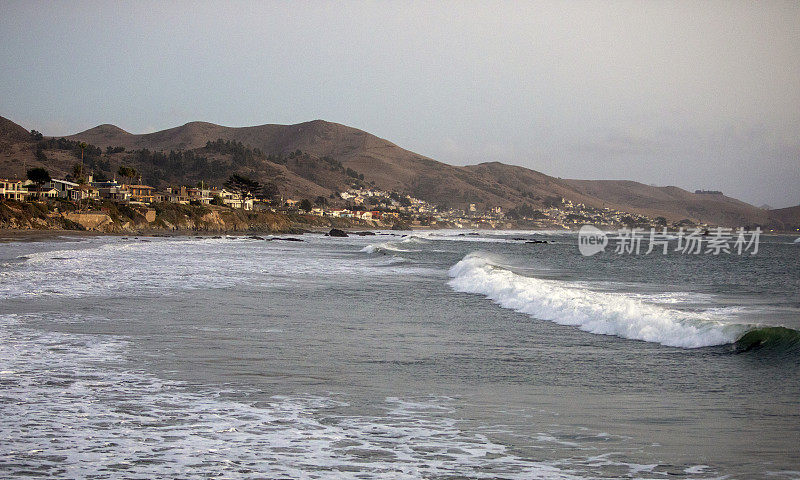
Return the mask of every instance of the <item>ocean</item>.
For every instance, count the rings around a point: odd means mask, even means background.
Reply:
[[[581,256],[575,232],[423,231],[334,238],[308,233],[298,242],[241,237],[58,237],[41,241],[0,243],[0,478],[142,478],[395,479],[800,478],[800,243],[790,236],[762,236],[757,254],[616,254],[611,250],[592,256]]]

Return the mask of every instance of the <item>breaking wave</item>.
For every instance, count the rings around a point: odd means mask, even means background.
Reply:
[[[576,326],[583,331],[657,343],[667,346],[693,348],[737,343],[736,350],[742,351],[777,342],[800,344],[800,332],[780,327],[770,328],[747,324],[722,323],[718,316],[708,313],[685,312],[648,303],[620,293],[598,292],[563,281],[538,279],[517,274],[492,259],[488,254],[471,253],[449,269],[450,286],[457,291],[484,295],[503,307],[560,324]]]
[[[736,341],[734,345],[736,353],[743,353],[759,351],[780,356],[795,356],[800,354],[800,332],[786,327],[761,327],[749,330]]]
[[[387,252],[398,252],[407,253],[421,251],[413,248],[415,246],[420,246],[429,243],[425,240],[414,236],[408,236],[399,241],[391,242],[385,242],[377,244],[370,244],[364,247],[361,251],[366,253]]]

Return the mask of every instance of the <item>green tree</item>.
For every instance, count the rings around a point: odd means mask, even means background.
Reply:
[[[299,208],[304,211],[309,212],[310,212],[313,207],[312,206],[311,202],[307,199],[303,199],[300,203]]]
[[[535,209],[528,203],[524,203],[513,208],[508,211],[507,216],[513,219],[524,219],[522,218],[539,219],[547,217],[541,212]]]
[[[126,178],[130,181],[127,183],[133,183],[133,179],[138,175],[138,171],[134,168],[123,165],[118,168],[117,174],[124,178]]]
[[[45,183],[51,180],[49,173],[46,169],[39,167],[31,169],[27,170],[27,178],[36,184],[40,187]]]
[[[128,177],[129,173],[129,167],[122,165],[121,164],[117,171],[117,175],[119,175],[123,179]]]
[[[73,165],[72,172],[72,178],[74,182],[82,184],[85,180],[84,173],[84,169],[82,164],[77,162]]]
[[[273,200],[280,197],[280,191],[278,186],[273,182],[267,182],[263,187],[261,193],[262,198]]]
[[[224,184],[225,187],[231,191],[240,194],[243,200],[244,200],[253,196],[253,192],[260,192],[261,188],[260,183],[247,177],[236,174],[232,174]],[[244,201],[242,205],[244,209]]]

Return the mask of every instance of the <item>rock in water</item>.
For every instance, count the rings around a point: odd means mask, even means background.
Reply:
[[[332,228],[328,234],[329,236],[334,237],[348,237],[348,234],[342,230],[334,228]]]

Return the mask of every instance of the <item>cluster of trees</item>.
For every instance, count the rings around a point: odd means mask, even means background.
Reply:
[[[533,208],[530,204],[526,203],[510,209],[507,213],[507,217],[514,219],[521,219],[526,218],[535,219],[546,218],[546,215],[542,212]]]
[[[121,177],[126,179],[129,181],[126,183],[134,183],[133,180],[139,176],[139,172],[134,168],[125,165],[121,165],[116,173]]]
[[[313,207],[311,203],[308,199],[304,199],[300,202],[299,207],[299,209],[307,212],[311,211]]]
[[[245,198],[255,197],[262,199],[273,200],[281,195],[278,187],[275,183],[270,181],[263,185],[259,182],[243,175],[232,174],[224,184],[225,188],[230,191],[241,194]]]
[[[396,201],[402,206],[406,207],[411,206],[411,202],[407,196],[406,195],[402,195],[395,191],[391,191],[393,192],[389,192],[389,196],[392,200]]]
[[[37,152],[37,157],[43,154],[42,150],[59,150],[72,152],[75,157],[87,159],[102,156],[102,150],[98,147],[94,145],[67,139],[62,137],[57,139],[53,138],[46,138],[39,132],[35,130],[31,130],[31,138],[36,142]]]
[[[345,173],[349,176],[360,180],[364,180],[364,174],[356,171],[348,167]]]
[[[168,154],[158,151],[151,151],[146,149],[132,151],[130,159],[132,163],[139,165],[143,176],[148,183],[158,183],[162,182],[175,183],[189,176],[196,178],[220,178],[230,171],[230,167],[227,163],[220,160],[212,160],[193,151],[171,150]]]
[[[295,165],[301,166],[301,160],[304,167],[302,171],[305,177],[309,178],[316,181],[316,172],[321,168],[334,172],[339,172],[357,180],[365,180],[364,174],[350,168],[345,168],[341,162],[327,155],[317,159],[313,157],[308,153],[298,149],[285,155],[282,153],[277,153],[269,154],[266,158],[269,162],[286,165],[290,165],[290,160],[293,160]]]
[[[550,208],[557,208],[562,206],[563,204],[562,198],[558,196],[546,196],[543,201],[544,206]]]
[[[233,192],[241,194],[243,197],[247,197],[251,195],[260,195],[262,187],[260,183],[247,177],[236,174],[232,174],[224,184],[225,188]]]
[[[241,142],[219,139],[215,141],[208,141],[205,147],[207,151],[225,154],[230,154],[232,157],[232,161],[235,165],[252,166],[256,164],[258,159],[265,157],[260,149],[247,147]]]
[[[50,181],[51,179],[49,172],[44,168],[38,167],[27,170],[27,178],[36,184],[40,187],[45,183]]]

